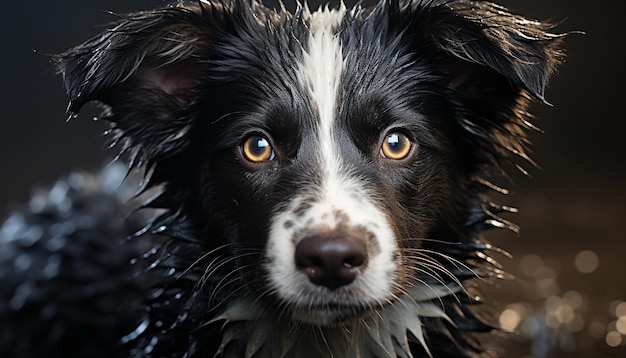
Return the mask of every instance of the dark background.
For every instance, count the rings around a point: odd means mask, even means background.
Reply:
[[[519,207],[522,212],[511,219],[522,225],[521,237],[506,233],[490,234],[489,240],[513,253],[515,259],[499,258],[507,270],[519,278],[513,282],[504,282],[488,293],[489,300],[501,303],[507,314],[500,316],[502,322],[518,332],[509,343],[507,357],[626,357],[626,304],[619,306],[626,298],[626,236],[622,227],[626,221],[626,139],[626,120],[623,107],[626,100],[624,60],[625,31],[623,25],[626,2],[619,0],[576,1],[566,0],[501,0],[502,4],[519,13],[539,19],[563,20],[560,31],[583,30],[587,35],[571,35],[566,42],[568,57],[546,94],[553,107],[537,105],[532,110],[538,117],[534,122],[546,132],[533,136],[535,158],[543,169],[532,170],[532,179],[519,177],[513,194],[498,201]],[[0,132],[0,217],[27,201],[33,186],[52,184],[56,178],[78,168],[95,169],[105,162],[104,141],[100,134],[106,125],[91,120],[93,109],[66,124],[65,107],[67,103],[61,81],[55,74],[45,54],[59,52],[101,31],[95,26],[114,20],[105,10],[125,12],[163,6],[166,2],[158,0],[90,0],[36,1],[5,2],[0,15],[1,78],[2,82]]]

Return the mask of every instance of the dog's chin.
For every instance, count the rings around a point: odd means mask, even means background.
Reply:
[[[370,313],[374,308],[370,306],[360,305],[332,304],[333,303],[318,306],[292,307],[290,311],[292,319],[298,321],[318,326],[331,326],[345,324],[361,319]]]

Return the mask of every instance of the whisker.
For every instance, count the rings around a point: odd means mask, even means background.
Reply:
[[[465,263],[449,255],[436,251],[428,249],[420,248],[409,248],[404,251],[412,252],[416,254],[421,254],[425,257],[431,257],[423,254],[431,254],[442,258],[446,260],[452,264],[457,268],[461,267],[472,273],[475,277],[482,280],[482,277],[471,268]]]
[[[438,275],[431,274],[426,271],[420,271],[433,279],[439,283],[441,287],[443,287],[454,297],[457,302],[461,303],[456,291]],[[465,288],[463,284],[450,272],[444,269],[441,273],[445,274],[446,276],[451,278],[455,286],[465,293],[466,296],[470,297],[468,292]]]
[[[229,246],[231,246],[231,244],[224,244],[214,249],[209,251],[202,255],[197,259],[178,275],[177,275],[176,279],[179,279],[189,272],[192,269],[204,259],[209,256],[214,254],[216,252],[225,249]]]

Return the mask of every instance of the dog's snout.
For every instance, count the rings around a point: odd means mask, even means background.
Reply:
[[[296,264],[299,270],[305,273],[311,282],[317,285],[326,287],[333,290],[349,284],[355,280],[361,270],[366,266],[368,258],[367,246],[364,240],[348,236],[326,235],[316,235],[303,238],[296,247],[295,256]]]

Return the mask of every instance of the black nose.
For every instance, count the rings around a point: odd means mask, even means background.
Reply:
[[[368,258],[367,247],[365,243],[362,239],[353,238],[345,235],[341,236],[333,235],[317,235],[304,238],[296,245],[295,258],[297,268],[306,274],[310,281],[317,285],[324,286],[332,290],[349,284],[354,281],[360,271],[365,267]]]

